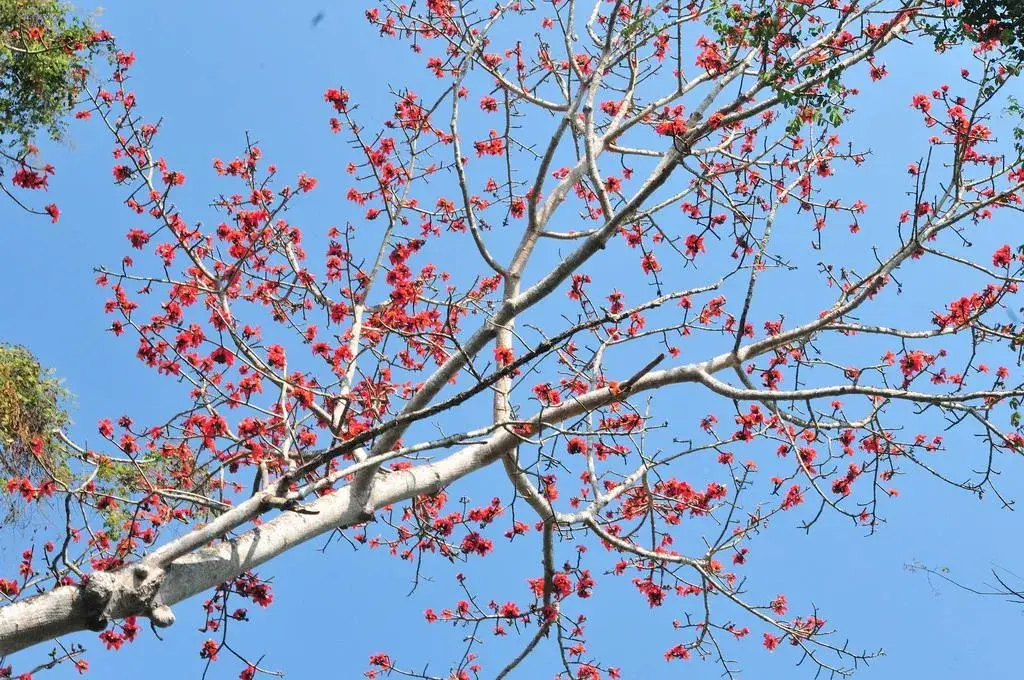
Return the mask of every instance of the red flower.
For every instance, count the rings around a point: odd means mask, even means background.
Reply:
[[[285,351],[283,347],[275,344],[268,347],[268,363],[273,367],[281,369],[285,368]]]
[[[51,223],[57,223],[59,219],[60,215],[60,210],[56,204],[52,203],[44,207],[45,212],[51,217]]]
[[[657,607],[663,605],[664,596],[664,592],[661,586],[648,579],[634,579],[633,583],[640,591],[646,595],[650,607]],[[677,657],[680,658],[688,658],[686,657]]]
[[[141,630],[137,623],[137,617],[133,616],[128,616],[122,624],[122,628],[124,639],[129,642],[133,642]]]
[[[540,383],[542,384],[535,385],[532,390],[535,396],[543,403],[551,405],[558,405],[560,402],[560,396],[559,392],[551,387],[550,383]]]
[[[338,112],[345,112],[349,98],[349,93],[340,89],[331,88],[326,91],[324,95],[325,101],[331,103]]]
[[[647,274],[660,271],[661,267],[653,253],[645,253],[641,260],[641,267],[643,272]]]
[[[804,501],[799,485],[793,485],[789,490],[786,497],[781,504],[781,508],[784,510],[790,509],[802,503]]]
[[[111,630],[107,630],[100,633],[99,637],[108,650],[119,650],[125,640],[121,634]]]
[[[185,176],[180,172],[172,170],[164,172],[162,176],[164,183],[170,186],[175,186],[184,184],[185,180]]]
[[[523,217],[525,213],[525,203],[522,199],[517,197],[512,202],[510,206],[510,212],[513,217],[518,219]]]
[[[567,441],[567,449],[570,454],[585,454],[588,450],[588,445],[586,441],[579,437],[573,437]]]
[[[900,361],[900,368],[905,378],[905,381],[909,381],[924,369],[934,358],[934,357],[920,350],[917,350],[906,353]]]
[[[996,250],[992,257],[993,265],[997,267],[1007,267],[1010,263],[1012,259],[1012,252],[1010,246],[1007,244]]]
[[[219,650],[219,647],[216,641],[208,638],[203,644],[200,651],[201,658],[209,659],[211,661],[216,661]]]
[[[579,300],[583,297],[584,291],[584,285],[591,282],[592,280],[590,276],[585,274],[572,274],[572,285],[571,289],[567,294],[570,299]]]
[[[513,602],[507,602],[499,608],[499,615],[510,620],[514,619],[520,616],[521,614],[519,607]]]
[[[16,185],[23,188],[35,190],[47,188],[48,183],[48,179],[46,175],[35,171],[27,167],[23,167],[16,171],[11,181]]]
[[[504,139],[500,137],[497,131],[492,129],[490,131],[488,139],[474,142],[474,147],[477,153],[478,157],[486,155],[501,156],[504,152]]]
[[[559,572],[552,576],[552,589],[554,594],[559,598],[563,598],[569,595],[573,590],[573,585],[571,580],[567,574]]]
[[[690,655],[689,650],[682,644],[678,644],[663,654],[667,662],[674,659],[680,659],[684,660],[689,659]]]
[[[696,45],[702,49],[695,62],[697,66],[703,68],[713,75],[721,72],[725,69],[726,63],[716,42],[710,40],[705,36],[701,36],[697,41]]]
[[[495,359],[498,365],[502,367],[509,365],[514,361],[514,354],[511,348],[507,347],[496,347],[494,350]]]
[[[149,241],[150,237],[148,233],[140,229],[132,229],[126,234],[133,248],[140,249]]]
[[[232,352],[227,349],[222,347],[218,347],[211,352],[210,359],[216,363],[223,364],[230,367],[234,361],[234,356]]]
[[[781,638],[768,633],[764,633],[763,644],[768,651],[773,651],[778,645],[781,640]]]
[[[681,117],[676,117],[672,119],[660,122],[655,128],[657,134],[669,136],[678,136],[684,134],[687,130],[686,120]]]
[[[463,540],[460,548],[465,555],[474,552],[481,556],[485,556],[493,549],[493,542],[483,537],[479,534],[475,532],[470,532]]]
[[[585,599],[590,597],[592,593],[592,590],[596,582],[591,576],[589,570],[583,570],[581,573],[580,578],[576,586],[576,593],[578,597]]]
[[[685,238],[685,244],[687,251],[687,255],[690,257],[694,257],[699,253],[705,252],[704,240],[703,237],[695,234],[691,234]]]

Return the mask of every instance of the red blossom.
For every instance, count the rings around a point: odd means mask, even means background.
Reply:
[[[686,254],[690,257],[694,257],[699,253],[705,252],[704,240],[703,237],[695,234],[690,234],[685,238]]]
[[[326,91],[324,95],[324,100],[332,105],[336,111],[342,113],[346,112],[348,103],[350,96],[348,92],[340,89],[332,88]]]
[[[1008,267],[1012,259],[1012,251],[1009,245],[1007,243],[996,250],[992,257],[993,266],[1000,267]]]
[[[220,647],[216,641],[208,638],[203,644],[200,650],[200,657],[212,661],[216,661]]]
[[[499,156],[503,155],[505,148],[505,143],[503,137],[499,136],[498,131],[491,129],[488,139],[474,142],[474,147],[478,156],[490,155],[495,156]]]

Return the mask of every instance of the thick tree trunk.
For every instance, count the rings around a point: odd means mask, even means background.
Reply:
[[[169,606],[210,589],[260,565],[295,546],[337,528],[344,528],[367,521],[367,508],[374,510],[424,494],[432,493],[489,464],[521,443],[521,437],[508,429],[500,429],[485,442],[465,448],[445,458],[405,470],[380,473],[372,486],[368,505],[359,502],[351,484],[301,507],[301,512],[287,511],[230,541],[191,550],[165,564],[160,558],[175,546],[170,543],[142,560],[112,573],[92,572],[86,586],[66,586],[0,608],[0,657],[77,630],[101,630],[109,620],[135,615],[149,617],[156,626],[167,626],[174,622]],[[619,387],[614,394],[609,388],[600,388],[548,409],[530,421],[536,429],[574,417],[630,395],[676,383],[694,381],[743,359],[750,350],[744,349],[737,354],[723,354],[707,362],[651,372],[654,361]],[[202,542],[218,538],[210,534]]]
[[[288,511],[233,540],[196,550],[171,562],[159,577],[156,600],[166,607],[208,590],[266,562],[289,549],[329,531],[365,521],[366,517],[359,503],[355,502],[348,486],[304,506],[301,513]],[[152,615],[146,590],[153,576],[144,561],[100,578],[102,597],[93,587],[67,586],[0,608],[0,657],[72,632],[98,628],[108,620],[134,615]],[[374,485],[371,500],[374,509],[437,490],[495,460],[512,437],[499,435],[487,443],[467,448],[437,462],[381,476]],[[172,616],[158,623],[170,625]]]

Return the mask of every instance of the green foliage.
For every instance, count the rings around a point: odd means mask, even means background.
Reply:
[[[963,22],[977,28],[985,38],[999,37],[1003,43],[1009,45],[1024,41],[1024,0],[964,0],[962,10],[960,15]]]
[[[61,139],[64,132],[64,120],[75,104],[84,84],[87,71],[85,67],[97,47],[92,38],[93,30],[88,22],[75,17],[69,6],[58,0],[0,0],[0,144],[5,152],[17,156],[23,155],[34,137],[44,134],[55,140]]]
[[[1014,120],[1015,124],[1012,132],[1014,143],[1014,147],[1019,157],[1024,158],[1024,107],[1018,98],[1011,95],[1008,98],[1008,104],[1006,108],[1006,115]]]
[[[70,394],[49,368],[44,368],[28,350],[20,346],[0,344],[0,477],[66,477],[65,459],[59,452],[63,450],[56,433],[69,423],[67,404]]]
[[[965,43],[973,43],[990,40],[997,40],[1003,44],[1004,65],[1018,68],[1024,61],[1024,0],[963,0],[960,4],[944,6],[939,14],[932,14],[926,19],[922,19],[920,25],[925,32],[933,36],[937,47],[946,48]]]

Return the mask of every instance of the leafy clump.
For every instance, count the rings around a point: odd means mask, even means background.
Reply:
[[[1011,45],[1024,41],[1024,0],[968,0],[962,4],[961,18],[964,23],[976,28],[984,38],[989,39],[999,38],[1004,44]]]
[[[945,3],[925,17],[919,18],[919,28],[934,38],[936,47],[942,50],[966,43],[971,44],[996,40],[1003,45],[1003,66],[1016,73],[1024,61],[1024,0],[965,0],[961,2]]]
[[[70,394],[50,369],[44,368],[28,350],[20,346],[0,344],[0,478],[38,478],[64,477],[65,461],[59,452],[64,448],[59,446],[58,432],[69,423],[67,404]]]
[[[68,5],[56,0],[0,0],[0,143],[7,158],[20,157],[30,148],[31,140],[42,133],[55,140],[63,138],[65,116],[72,110],[85,84],[87,73],[86,64],[99,44],[97,36],[88,21],[76,17]]]

